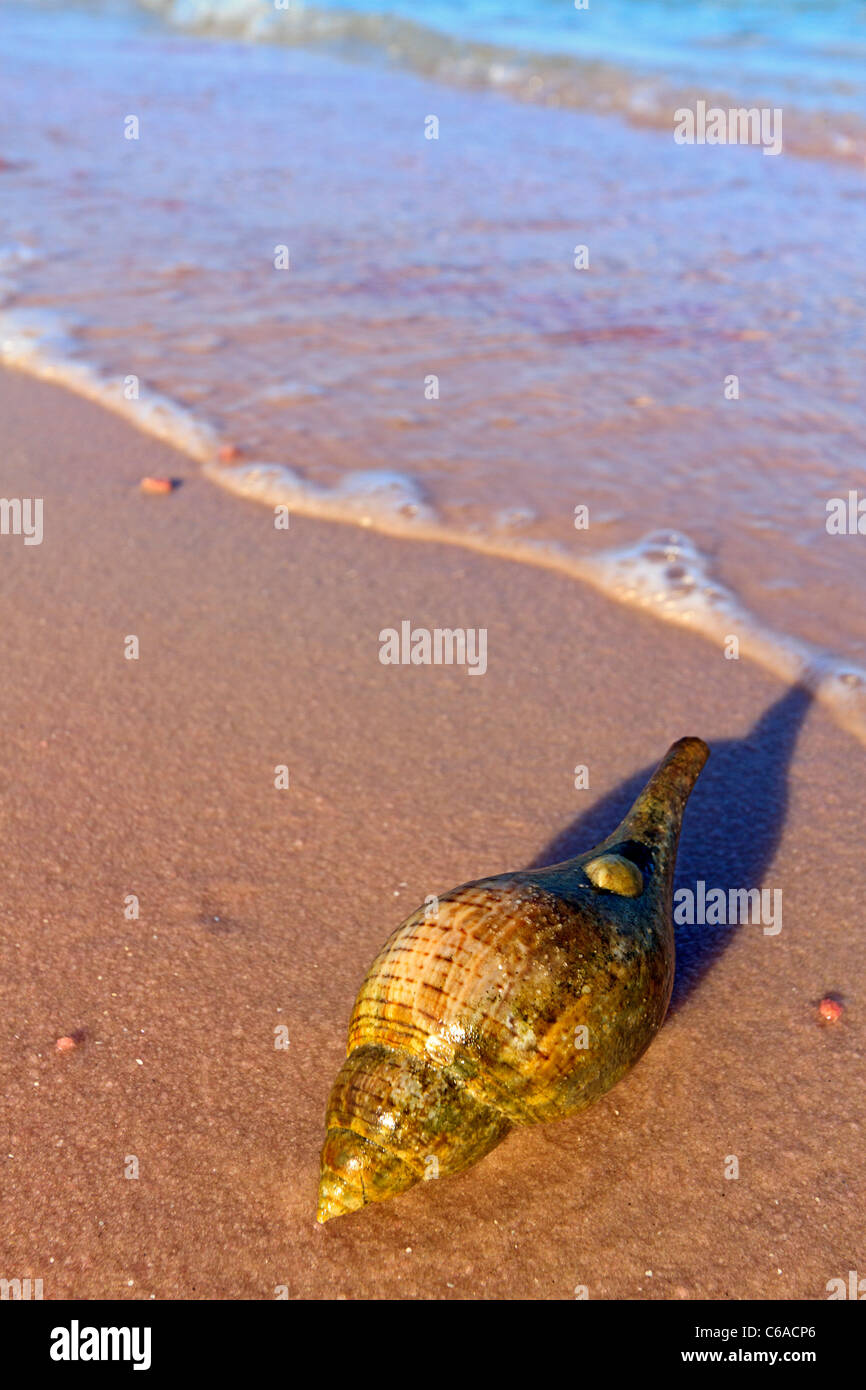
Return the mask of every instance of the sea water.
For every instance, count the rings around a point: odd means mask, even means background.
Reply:
[[[309,6],[241,0],[82,4],[0,3],[4,100],[0,113],[0,360],[81,391],[197,458],[214,481],[262,501],[420,538],[432,536],[560,570],[724,642],[730,637],[789,679],[808,679],[853,725],[864,728],[866,534],[829,524],[854,491],[866,501],[863,461],[866,202],[866,18],[850,0],[694,4],[681,0],[594,0],[586,10],[554,1]],[[759,143],[677,143],[677,114],[703,104],[723,112],[737,105],[782,112],[782,153],[767,159]]]

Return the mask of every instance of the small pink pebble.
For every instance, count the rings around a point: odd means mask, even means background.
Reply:
[[[839,1020],[843,1012],[843,1005],[836,1000],[828,997],[821,1000],[819,1007],[819,1015],[827,1022],[833,1023]]]
[[[230,462],[240,457],[242,452],[240,448],[234,444],[223,444],[218,451],[218,457],[221,462]]]
[[[141,479],[140,486],[142,492],[149,494],[166,494],[172,492],[175,486],[174,482],[171,478],[150,476],[146,476]]]
[[[67,1053],[75,1050],[78,1045],[74,1037],[70,1036],[61,1036],[56,1043],[56,1050],[62,1053]]]

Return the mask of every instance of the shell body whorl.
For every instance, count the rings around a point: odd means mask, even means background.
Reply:
[[[682,806],[708,752],[700,740],[682,740],[668,755],[629,815],[603,845],[565,864],[480,879],[441,896],[435,910],[419,908],[389,938],[366,974],[350,1020],[347,1055],[333,1086],[327,1112],[318,1216],[320,1222],[395,1194],[424,1179],[463,1171],[502,1141],[512,1127],[564,1117],[585,1108],[614,1084],[645,1050],[665,1016],[673,983],[674,943],[671,916],[672,871]],[[665,792],[672,802],[663,816],[657,802]],[[682,785],[667,785],[686,766]]]

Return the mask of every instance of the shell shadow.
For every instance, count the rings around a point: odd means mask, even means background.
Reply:
[[[796,684],[774,703],[742,738],[708,742],[712,753],[688,801],[676,865],[675,886],[692,887],[702,878],[709,888],[756,888],[764,885],[782,836],[788,805],[788,771],[800,730],[813,697],[805,687]],[[608,835],[626,813],[656,767],[655,762],[629,778],[578,817],[544,847],[527,868],[539,869],[584,852]],[[670,1012],[677,1010],[726,947],[737,927],[698,924],[676,928],[676,974]]]

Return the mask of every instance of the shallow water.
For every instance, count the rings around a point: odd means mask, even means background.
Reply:
[[[797,128],[797,145],[809,144],[837,157],[863,151],[863,118],[866,111],[866,20],[862,0],[627,0],[581,5],[579,0],[462,0],[336,0],[324,6],[296,0],[266,0],[139,0],[140,6],[180,29],[272,43],[315,45],[410,68],[452,82],[507,89],[530,101],[626,113],[633,121],[668,126],[676,99],[695,86],[740,100],[784,103]]]
[[[791,121],[799,142],[775,159],[750,146],[676,146],[668,129],[643,128],[588,99],[560,101],[567,46],[535,5],[518,36],[520,82],[481,82],[475,44],[503,44],[503,7],[433,7],[412,36],[436,82],[397,47],[388,66],[356,11],[324,26],[320,11],[295,11],[296,43],[252,43],[179,32],[138,11],[0,5],[6,93],[0,173],[0,354],[5,362],[54,377],[109,404],[207,463],[225,441],[242,451],[233,463],[209,469],[231,487],[345,519],[449,538],[562,568],[722,639],[732,629],[750,653],[792,676],[835,652],[829,683],[844,704],[863,700],[856,663],[866,663],[866,536],[827,533],[827,502],[857,489],[862,477],[866,206],[861,164],[833,142],[844,125],[859,120],[860,32],[850,28],[844,63],[821,76],[838,24],[853,24],[860,6],[829,5],[819,34],[810,7],[796,8],[788,37],[798,61],[779,50],[759,82],[731,58],[734,48],[769,54],[774,5],[750,7],[711,6],[707,30],[652,21],[652,5],[621,46],[616,81],[599,68],[597,96],[638,82],[638,46],[672,80],[783,99],[808,70],[815,82]],[[521,100],[542,37],[561,87],[532,89],[559,104]],[[841,102],[847,81],[849,103],[838,119],[819,118],[824,158],[804,157],[809,114]],[[618,5],[594,29],[598,59],[610,64],[617,32]],[[174,6],[174,21],[213,28],[214,4]],[[267,9],[230,6],[243,34]],[[587,247],[588,268],[575,269],[575,247]],[[589,528],[575,529],[577,506],[588,508]],[[439,118],[439,139],[425,138],[429,115]],[[139,119],[138,139],[123,135],[129,115]],[[725,399],[730,376],[739,377],[739,399]]]

